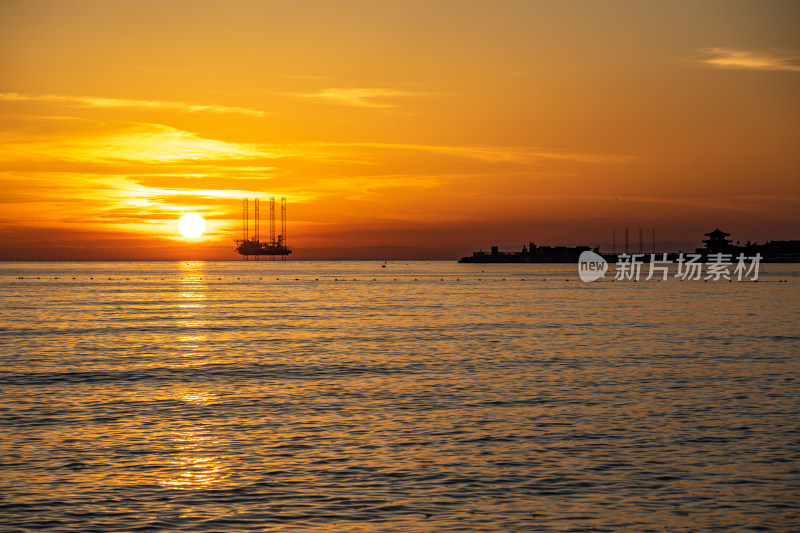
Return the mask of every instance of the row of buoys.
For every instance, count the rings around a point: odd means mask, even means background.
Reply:
[[[16,279],[22,280],[25,279],[35,279],[40,280],[43,278],[39,277],[31,277],[27,278],[23,277],[17,277]],[[60,278],[57,276],[52,279],[58,280]],[[75,276],[70,279],[74,280],[78,279]],[[94,277],[89,277],[88,279],[90,280],[94,280]],[[113,280],[112,276],[107,278],[109,280]],[[125,280],[131,280],[131,278],[126,277]],[[148,281],[148,278],[144,278],[144,281]],[[160,278],[161,280],[165,280],[167,278]],[[221,280],[223,278],[217,278]]]
[[[42,277],[20,277],[15,278],[19,280],[30,279],[42,280]],[[774,282],[783,283],[788,283],[788,280],[774,280]],[[179,281],[206,281],[202,278],[198,280],[190,280],[182,279]],[[333,281],[349,281],[346,279],[334,278]],[[563,281],[567,282],[576,281],[568,278]],[[454,281],[443,278],[440,278],[440,281]],[[605,280],[606,281],[614,282],[619,280],[615,279]],[[294,278],[294,281],[304,281],[300,278]],[[127,276],[124,280],[129,281],[132,279]],[[741,280],[746,281],[758,282],[758,280]],[[223,281],[223,278],[219,277],[215,280]],[[108,276],[107,280],[113,280],[114,278]],[[500,281],[507,281],[506,277],[499,280]],[[158,278],[162,281],[167,280],[167,278]],[[57,276],[52,279],[56,280],[61,279]],[[143,281],[149,281],[149,278],[143,278]],[[477,278],[477,281],[483,281],[483,278]],[[526,281],[526,278],[520,278],[520,281]],[[641,280],[629,280],[627,281],[637,282]],[[94,277],[89,277],[88,280],[94,280]],[[320,281],[320,278],[315,278],[314,281]],[[358,278],[353,278],[352,281],[358,281]],[[378,281],[377,278],[372,278],[372,281]],[[413,281],[419,281],[419,278],[414,278]],[[455,281],[461,281],[461,278],[456,278]],[[547,281],[547,278],[542,278],[541,281]],[[661,282],[661,279],[657,279],[653,281]],[[276,281],[280,281],[282,278],[276,278]],[[398,278],[393,278],[393,281],[398,281]],[[237,276],[236,280],[241,280],[241,278]],[[263,280],[263,278],[259,276],[258,280]],[[704,283],[708,281],[708,279],[703,279]],[[71,280],[76,280],[76,277],[72,277]],[[486,281],[491,281],[491,278],[487,278]],[[729,283],[735,280],[729,279]],[[118,278],[121,280],[124,278]]]
[[[26,279],[33,280],[31,279],[41,280],[43,277],[24,277],[20,276],[15,279],[22,280]],[[202,278],[198,280],[190,280],[182,279],[179,281],[207,281]],[[348,279],[342,278],[343,279],[335,278],[332,281],[348,281]],[[131,281],[131,278],[127,277],[125,278],[117,278],[121,280]],[[293,281],[304,281],[300,278],[294,278]],[[163,281],[167,280],[167,278],[153,278]],[[440,278],[440,281],[451,281],[444,278]],[[142,281],[149,281],[149,278],[143,278]],[[56,280],[61,279],[57,276],[52,279]],[[378,281],[378,278],[372,278],[372,281]],[[503,278],[499,281],[507,281],[507,278]],[[88,280],[94,280],[94,277],[89,277]],[[108,277],[107,280],[115,280],[111,277]],[[320,281],[320,278],[315,278],[314,281]],[[356,278],[353,278],[352,281],[360,281]],[[414,278],[413,281],[419,281],[419,278]],[[455,281],[461,281],[461,278],[456,278]],[[526,278],[521,278],[520,281],[526,281]],[[219,277],[215,280],[221,280],[224,278]],[[276,281],[280,281],[282,278],[276,278]],[[398,278],[393,278],[393,281],[398,281]],[[75,277],[70,278],[73,280],[79,279]],[[241,278],[237,276],[236,280],[241,280]],[[543,277],[542,281],[547,281],[547,279]],[[482,281],[483,277],[476,280]],[[258,280],[264,280],[261,276]],[[572,281],[567,279],[564,281]],[[488,282],[490,279],[486,278]]]

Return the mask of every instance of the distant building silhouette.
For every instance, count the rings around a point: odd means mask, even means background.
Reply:
[[[729,254],[735,259],[740,253],[750,258],[760,253],[762,262],[800,262],[800,240],[769,241],[762,244],[747,242],[744,246],[732,244],[732,240],[727,238],[730,234],[717,228],[713,231],[704,235],[709,238],[704,240],[705,248],[697,248],[695,252],[706,257],[710,254]]]
[[[490,253],[479,251],[460,259],[459,263],[576,263],[582,252],[591,250],[589,246],[568,247],[564,246],[538,246],[531,242],[528,247],[524,246],[521,251],[511,252],[500,252],[498,246],[492,246]],[[610,262],[616,261],[616,255],[607,254]],[[592,250],[599,253],[598,247]]]
[[[491,246],[491,252],[478,251],[459,260],[460,263],[576,263],[582,252],[591,250],[600,255],[610,263],[615,263],[621,254],[600,252],[599,247],[579,246],[574,247],[558,246],[538,246],[531,242],[528,247],[523,246],[521,251],[501,252],[498,246]],[[743,246],[732,244],[732,240],[727,238],[731,235],[717,228],[713,231],[704,234],[707,238],[702,241],[706,247],[696,249],[694,252],[702,256],[701,261],[707,261],[710,254],[729,254],[733,261],[742,253],[749,258],[760,253],[762,262],[800,262],[800,240],[772,241],[761,244],[748,242]],[[679,253],[669,253],[667,258],[671,261],[677,260]],[[627,227],[626,229],[626,254],[627,250]],[[614,235],[614,249],[616,243]],[[642,247],[640,236],[640,248]]]

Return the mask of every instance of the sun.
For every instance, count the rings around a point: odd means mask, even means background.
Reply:
[[[178,221],[177,226],[179,231],[183,237],[192,239],[200,237],[204,232],[206,228],[206,221],[199,215],[194,213],[190,213],[185,215]]]

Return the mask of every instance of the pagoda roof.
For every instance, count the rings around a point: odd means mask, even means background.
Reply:
[[[713,231],[705,234],[704,235],[709,237],[712,238],[723,238],[728,236],[731,234],[722,231],[717,228]]]

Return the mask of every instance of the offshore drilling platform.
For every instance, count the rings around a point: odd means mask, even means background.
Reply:
[[[275,260],[275,256],[279,256],[285,260],[287,255],[291,254],[291,250],[286,245],[286,225],[287,221],[286,210],[286,197],[281,198],[281,233],[275,238],[275,198],[271,197],[269,202],[270,218],[270,228],[269,241],[261,242],[259,238],[259,199],[255,198],[254,213],[254,232],[251,240],[249,233],[248,214],[248,198],[243,199],[243,211],[242,215],[243,225],[243,239],[235,241],[237,245],[236,252],[244,256],[245,261],[252,255],[256,261],[261,257],[269,256],[271,260]]]

